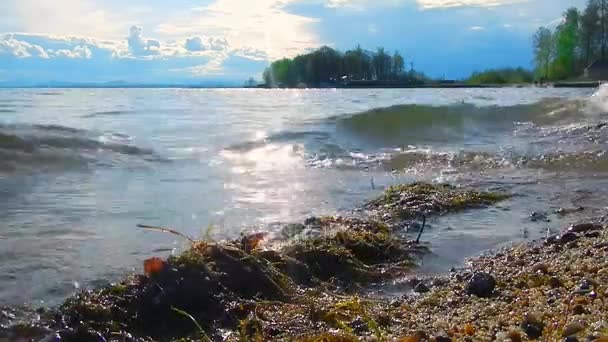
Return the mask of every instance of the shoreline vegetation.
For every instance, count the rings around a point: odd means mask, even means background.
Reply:
[[[246,82],[245,87],[274,88],[460,88],[522,86],[534,85],[562,87],[596,87],[600,84],[598,80],[608,80],[608,0],[589,0],[583,11],[571,6],[564,12],[560,23],[552,30],[546,27],[540,27],[532,38],[534,70],[529,70],[522,68],[503,68],[474,71],[469,77],[458,80],[434,79],[415,69],[413,62],[407,63],[405,57],[398,51],[391,53],[380,47],[375,51],[365,50],[359,46],[344,52],[325,46],[308,53],[299,55],[291,59],[285,58],[272,62],[263,74],[263,84],[258,85],[253,78]]]
[[[478,191],[445,185],[415,183],[390,187],[379,197],[358,210],[350,217],[312,217],[300,224],[286,224],[276,236],[263,233],[244,235],[239,239],[219,242],[196,240],[169,229],[144,226],[139,227],[182,237],[190,245],[182,254],[165,259],[156,257],[144,261],[144,274],[135,274],[122,281],[99,289],[83,291],[69,298],[58,308],[37,310],[32,321],[23,320],[7,308],[0,314],[0,339],[17,340],[51,340],[58,335],[62,341],[191,341],[210,340],[251,341],[285,340],[304,341],[350,341],[365,337],[384,339],[396,328],[390,314],[395,307],[384,298],[365,295],[370,290],[411,274],[421,257],[429,253],[429,245],[409,239],[402,228],[420,229],[419,240],[427,217],[484,208],[509,198],[507,193]]]
[[[184,239],[191,244],[182,254],[165,259],[153,257],[144,263],[145,272],[99,289],[84,291],[69,298],[58,308],[37,310],[28,321],[17,318],[13,309],[5,308],[0,316],[0,339],[16,340],[73,341],[343,341],[513,341],[608,341],[608,218],[604,217],[571,226],[545,240],[521,244],[471,259],[464,268],[434,277],[411,277],[418,259],[429,252],[429,244],[414,242],[398,232],[405,226],[421,229],[418,218],[449,214],[464,210],[479,210],[510,198],[510,194],[457,188],[452,186],[415,183],[392,187],[357,211],[364,214],[359,217],[311,217],[302,224],[287,224],[276,238],[263,233],[247,235],[232,241],[215,242]],[[391,285],[404,295],[387,297],[373,290]],[[148,226],[144,227],[172,234],[177,233]]]
[[[544,240],[520,244],[470,259],[464,268],[433,277],[417,277],[412,274],[419,259],[430,251],[428,243],[418,243],[399,233],[406,226],[423,231],[418,219],[468,210],[479,210],[511,198],[508,193],[479,191],[444,185],[416,183],[392,187],[357,211],[361,217],[311,217],[301,224],[286,224],[276,238],[264,233],[244,235],[238,240],[216,242],[195,240],[168,229],[142,226],[148,229],[181,236],[191,245],[181,254],[167,258],[150,258],[144,264],[145,272],[99,289],[83,291],[69,298],[59,308],[39,309],[23,316],[14,307],[0,310],[0,340],[23,341],[289,341],[316,342],[387,341],[411,342],[486,341],[608,341],[608,217],[594,219],[568,227]],[[402,296],[382,296],[380,289],[387,286]]]

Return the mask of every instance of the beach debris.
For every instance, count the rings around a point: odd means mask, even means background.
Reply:
[[[150,275],[157,273],[162,271],[165,266],[165,261],[161,258],[157,257],[153,257],[153,258],[146,259],[144,262],[144,270],[145,274]]]
[[[191,242],[191,243],[195,243],[197,241],[192,238],[181,233],[173,229],[168,228],[151,226],[142,224],[138,224],[137,227],[142,229],[154,231],[171,234],[178,236],[187,240]]]
[[[244,250],[249,252],[257,248],[264,239],[268,236],[268,232],[260,232],[262,233],[257,233],[246,235],[244,235],[241,239],[241,248]]]

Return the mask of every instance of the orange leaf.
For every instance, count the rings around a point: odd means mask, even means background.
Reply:
[[[151,275],[159,272],[163,269],[165,265],[165,261],[162,259],[158,257],[154,257],[144,261],[144,271],[147,275]]]
[[[244,250],[249,251],[253,250],[258,247],[258,246],[264,239],[268,234],[269,233],[257,233],[246,236],[242,238],[241,242]]]

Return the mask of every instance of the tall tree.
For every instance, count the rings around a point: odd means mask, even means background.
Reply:
[[[576,54],[576,49],[578,41],[579,12],[577,8],[573,7],[567,10],[564,14],[564,21],[556,28],[556,58],[554,66],[554,76],[557,78],[566,78],[575,74]]]
[[[580,19],[579,36],[582,68],[588,66],[596,55],[596,48],[597,46],[596,41],[598,40],[600,32],[600,26],[599,5],[597,0],[589,0],[585,9]]]
[[[600,58],[604,59],[606,56],[608,41],[608,0],[594,0],[598,8],[599,24],[599,38]]]
[[[544,27],[540,27],[537,31],[533,38],[534,44],[535,60],[537,71],[541,76],[545,78],[549,78],[551,62],[551,60],[553,53],[553,35],[550,29]]]
[[[405,63],[404,59],[398,51],[395,51],[395,52],[392,59],[393,65],[392,69],[393,73],[393,79],[397,79],[403,75],[404,71]]]

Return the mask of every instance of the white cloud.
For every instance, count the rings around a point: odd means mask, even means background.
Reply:
[[[46,59],[50,57],[47,52],[40,45],[31,44],[27,42],[15,39],[12,35],[6,35],[0,41],[0,56],[7,55],[18,58],[22,58],[37,57]]]
[[[310,48],[319,46],[321,42],[311,27],[318,20],[308,17],[289,13],[284,7],[301,0],[267,0],[249,1],[245,6],[241,0],[217,0],[208,6],[192,8],[169,19],[159,25],[156,31],[161,36],[177,39],[186,36],[201,36],[215,37],[209,48],[216,50],[229,48],[235,50],[251,47],[262,50],[271,58],[281,58],[303,52]]]
[[[262,50],[254,48],[255,47],[245,47],[240,49],[236,50],[233,51],[233,55],[241,57],[246,58],[257,61],[268,61],[269,58],[266,52]]]
[[[446,8],[461,7],[492,7],[511,4],[518,3],[527,2],[530,0],[416,0],[419,6],[424,9]]]
[[[0,0],[0,11],[2,18],[0,22],[0,29],[6,31],[33,32],[41,32],[46,34],[63,35],[76,35],[104,38],[117,38],[123,25],[116,14],[112,14],[100,5],[102,3],[88,0]]]
[[[527,2],[531,0],[414,0],[421,9],[436,9],[443,8],[466,7],[492,7],[517,3]],[[398,6],[408,2],[407,0],[331,0],[327,0],[326,7],[335,8],[347,8],[357,10],[363,10],[372,6]]]
[[[481,26],[473,26],[469,27],[469,30],[476,31],[482,31],[486,29],[485,27]]]
[[[143,28],[136,26],[131,26],[127,40],[129,49],[134,56],[141,56],[158,55],[161,48],[159,40],[147,40],[142,37]]]
[[[198,36],[194,36],[196,37],[187,38],[185,44],[186,51],[187,50],[193,52],[205,51],[207,48],[203,42],[202,38]]]
[[[92,53],[90,49],[86,46],[77,46],[72,49],[73,50],[67,49],[63,49],[55,51],[54,50],[54,55],[58,57],[73,58],[91,59],[92,55]]]
[[[228,49],[229,45],[228,41],[224,38],[220,38],[212,39],[214,38],[209,38],[209,43],[210,49],[214,50],[215,51],[223,51]]]

